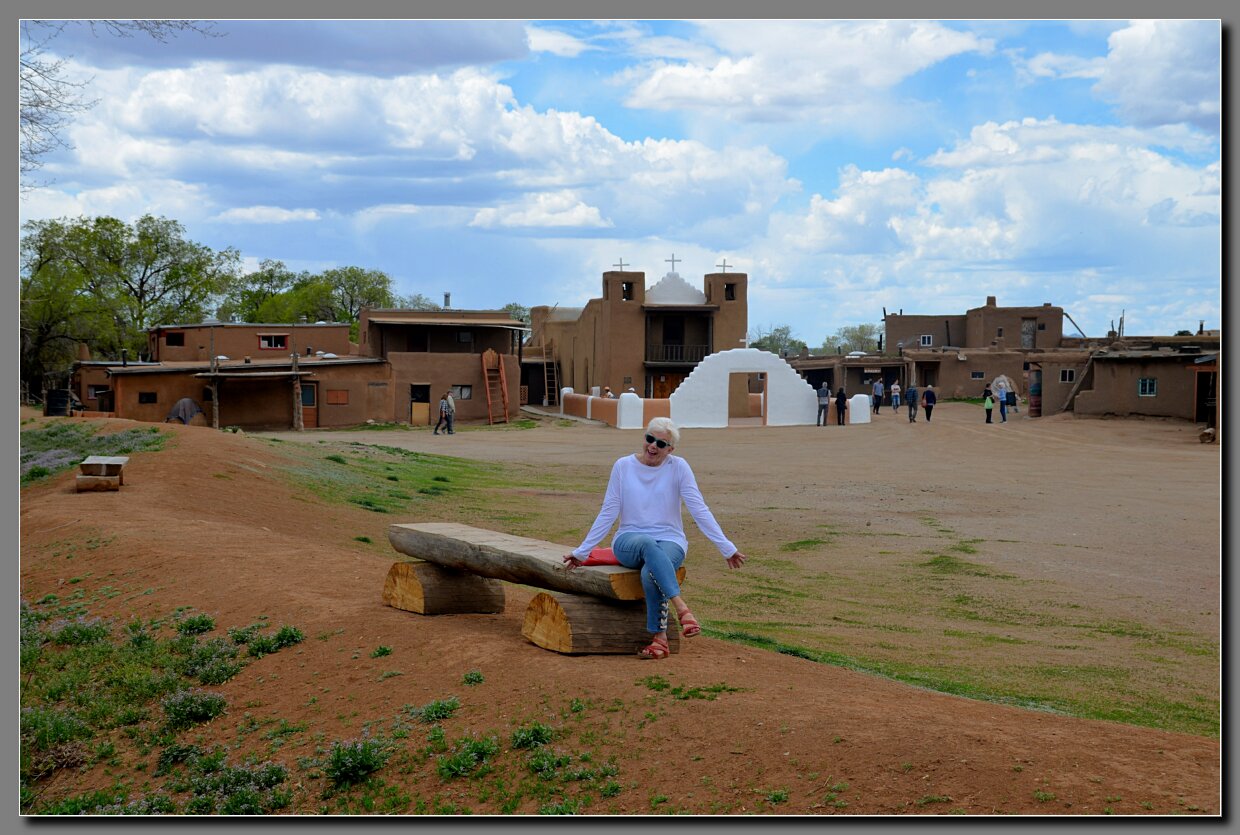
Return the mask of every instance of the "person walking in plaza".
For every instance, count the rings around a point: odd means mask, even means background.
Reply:
[[[451,425],[449,418],[448,408],[450,393],[446,392],[441,396],[439,403],[439,416],[433,432],[434,435],[440,435],[440,427],[450,427]]]
[[[581,566],[619,519],[611,549],[620,565],[639,570],[646,601],[646,626],[652,641],[637,654],[642,659],[664,659],[670,654],[667,631],[670,604],[674,606],[683,637],[691,638],[701,633],[701,626],[682,597],[676,574],[689,549],[682,522],[682,502],[701,532],[715,545],[731,570],[742,567],[747,558],[724,534],[704,500],[688,462],[672,454],[681,440],[678,427],[667,417],[656,417],[645,427],[644,442],[636,454],[627,454],[614,462],[600,511],[580,545],[562,559],[567,570]]]
[[[984,410],[985,410],[985,422],[990,425],[993,421],[994,397],[991,388],[987,384],[982,394]]]
[[[446,405],[447,429],[447,434],[454,434],[455,410],[455,405],[451,390],[448,390],[445,394]]]
[[[915,382],[910,382],[908,389],[906,393],[908,418],[909,422],[916,422],[917,418],[917,411],[919,406],[918,397],[918,391]]]
[[[898,412],[900,405],[901,388],[897,380],[892,383],[890,391],[891,401],[891,406],[893,411]]]
[[[922,403],[927,423],[930,422],[933,409],[937,402],[937,396],[931,385],[927,385],[925,390],[922,395]]]
[[[1001,378],[996,381],[993,394],[995,400],[998,406],[1000,418],[1000,422],[1006,422],[1007,418],[1007,400],[1008,390],[1004,379]]]
[[[878,414],[880,410],[884,393],[884,385],[881,376],[875,380],[872,388],[873,408],[873,413]]]
[[[817,398],[818,408],[817,412],[816,425],[821,426],[825,426],[828,424],[829,412],[832,394],[828,384],[824,379],[817,393]]]
[[[835,396],[835,402],[837,417],[837,421],[838,425],[845,425],[846,421],[846,413],[848,406],[848,402],[844,387],[840,386]]]

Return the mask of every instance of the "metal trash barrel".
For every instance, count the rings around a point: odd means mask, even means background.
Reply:
[[[72,389],[52,389],[47,391],[44,406],[44,416],[71,416],[72,398]]]

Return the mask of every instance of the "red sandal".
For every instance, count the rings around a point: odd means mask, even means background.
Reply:
[[[700,624],[690,611],[686,609],[683,613],[678,614],[678,618],[681,628],[682,637],[687,638],[691,638],[700,634],[702,630]]]
[[[638,652],[638,658],[645,660],[661,660],[667,658],[670,653],[670,648],[666,639],[655,637],[651,643]]]

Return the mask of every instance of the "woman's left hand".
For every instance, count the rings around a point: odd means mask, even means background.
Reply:
[[[582,566],[584,562],[578,559],[571,554],[563,555],[564,570],[571,570]]]
[[[729,568],[734,569],[740,568],[748,558],[745,555],[738,551],[734,555],[726,559]]]

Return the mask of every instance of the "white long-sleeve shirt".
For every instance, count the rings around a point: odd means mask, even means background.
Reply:
[[[684,533],[681,514],[682,501],[702,533],[715,544],[725,559],[738,552],[736,546],[725,536],[704,500],[688,462],[671,454],[657,467],[648,466],[631,454],[618,459],[613,466],[599,514],[580,546],[572,551],[573,556],[584,560],[593,548],[601,542],[619,517],[616,536],[625,533],[639,533],[651,535],[656,539],[676,542],[687,554],[688,543]]]

